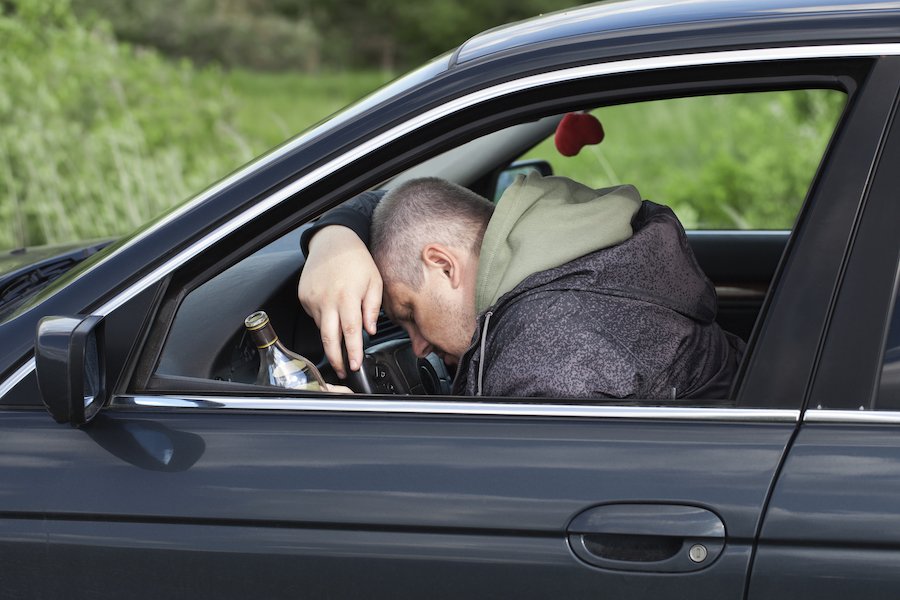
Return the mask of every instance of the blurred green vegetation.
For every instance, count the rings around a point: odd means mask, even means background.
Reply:
[[[188,61],[167,61],[158,52],[117,42],[104,21],[79,22],[64,1],[14,0],[0,14],[0,121],[3,125],[0,154],[0,249],[124,234],[214,182],[252,158],[372,90],[386,80],[382,73],[342,74],[255,73],[239,70],[227,72],[216,66],[198,68]]]
[[[419,59],[437,48],[444,51],[477,30],[514,18],[547,10],[563,0],[528,0],[511,9],[506,1],[480,7],[470,0],[423,5],[385,0],[349,0],[343,4],[264,0],[72,0],[27,0],[0,0],[0,248],[116,236],[130,231],[234,170],[244,163],[391,79],[393,65]],[[562,159],[549,141],[530,154],[551,159],[557,172],[598,187],[634,181],[645,196],[673,206],[689,227],[790,227],[842,106],[843,95],[824,91],[714,97],[603,108],[596,111],[607,130],[607,140],[572,159]],[[415,26],[421,28],[418,44],[402,42]],[[334,65],[368,67],[363,71],[335,70]],[[352,50],[360,50],[359,63],[343,56]],[[349,42],[326,53],[341,35]],[[381,33],[366,36],[366,26]]]
[[[316,72],[322,69],[378,69],[388,72],[405,71],[460,44],[470,37],[488,28],[584,3],[582,0],[443,0],[251,0],[71,0],[78,16],[100,16],[109,22],[119,40],[156,48],[168,55],[188,58],[199,64],[214,62],[225,67]]]
[[[304,69],[313,71],[319,66],[318,51],[322,40],[313,23],[307,18],[288,18],[264,0],[71,0],[75,12],[81,19],[92,20],[101,18],[109,23],[119,40],[156,49],[166,55],[187,58],[198,64],[216,64],[227,67],[242,67],[258,70]]]
[[[555,174],[564,175],[598,189],[626,182],[636,184],[643,197],[671,206],[687,228],[712,229],[791,229],[847,98],[843,93],[831,90],[800,90],[792,91],[693,97],[606,107],[593,111],[607,134],[602,144],[584,147],[575,157],[561,157],[550,138],[522,158],[541,158],[551,163]]]
[[[386,83],[390,76],[379,71],[326,72],[315,75],[291,72],[281,73],[256,72],[240,69],[223,73],[223,83],[230,91],[234,100],[232,121],[235,128],[244,137],[251,140],[252,155],[256,155],[278,144]]]

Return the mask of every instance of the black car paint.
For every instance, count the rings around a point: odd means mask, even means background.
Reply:
[[[32,268],[40,267],[44,263],[65,258],[86,258],[103,247],[108,245],[109,241],[95,242],[79,242],[68,244],[50,246],[24,247],[14,249],[0,254],[0,286],[4,285],[10,276],[14,277]]]
[[[111,243],[111,239],[102,241],[84,242],[53,246],[25,247],[14,249],[0,256],[0,320],[7,318],[17,307],[57,278]]]
[[[42,414],[15,413],[3,438],[3,455],[22,467],[10,470],[5,504],[10,511],[34,511],[37,497],[55,561],[78,589],[91,589],[100,597],[115,596],[115,581],[129,581],[128,590],[150,587],[157,596],[213,585],[218,597],[245,597],[258,585],[260,553],[280,567],[266,576],[286,587],[302,586],[309,597],[352,597],[354,588],[371,597],[418,597],[424,594],[395,587],[435,577],[449,586],[425,593],[433,598],[487,595],[483,581],[503,582],[505,593],[526,598],[544,597],[552,591],[576,597],[595,597],[597,589],[624,590],[622,573],[589,567],[570,554],[565,535],[568,522],[585,508],[623,500],[716,508],[728,529],[728,546],[716,562],[699,573],[666,579],[655,573],[633,574],[654,597],[740,598],[765,492],[793,428],[791,424],[677,423],[625,423],[614,420],[585,420],[327,415],[195,415],[106,414],[86,429],[60,428]],[[116,564],[112,580],[81,568],[84,558],[107,556]],[[223,553],[229,565],[228,590],[208,581],[221,570]],[[156,574],[184,569],[189,563],[193,577],[156,580]],[[165,470],[165,456],[191,466],[186,470]],[[108,437],[107,448],[96,441]]]
[[[622,48],[638,48],[644,43],[654,44],[653,54],[660,54],[660,42],[677,41],[679,51],[697,51],[706,48],[777,46],[783,44],[800,45],[819,42],[857,41],[862,31],[866,40],[897,39],[892,20],[896,18],[896,6],[887,2],[855,3],[838,0],[756,0],[752,2],[735,2],[731,0],[706,0],[702,2],[664,2],[647,0],[632,2],[611,2],[557,12],[540,21],[538,28],[525,23],[490,30],[463,44],[455,54],[455,63],[459,64],[526,48],[555,46],[570,48],[583,38],[602,48],[606,42],[617,47],[616,53],[622,55]],[[635,55],[644,54],[636,49]]]
[[[900,516],[896,501],[900,486],[900,447],[897,425],[860,425],[809,423],[802,427],[784,466],[769,506],[760,539],[751,587],[755,597],[788,597],[800,599],[853,597],[858,598],[894,598],[897,590],[896,566],[900,556]]]
[[[802,598],[893,597],[897,588],[900,541],[895,487],[900,463],[897,424],[827,423],[818,407],[872,406],[872,379],[894,280],[898,241],[884,232],[895,222],[894,169],[879,168],[881,159],[895,165],[900,131],[893,119],[900,73],[896,56],[857,62],[874,67],[854,80],[859,87],[791,239],[738,391],[737,405],[778,407],[817,416],[804,422],[726,419],[721,422],[628,416],[550,417],[458,413],[425,415],[343,411],[214,411],[195,409],[114,408],[83,429],[61,427],[32,402],[30,377],[4,398],[0,417],[0,562],[0,597],[61,597],[465,597]],[[821,41],[896,40],[897,11],[884,11],[858,19],[842,12],[789,17],[780,13],[706,23],[641,25],[642,36],[596,35],[531,40],[463,61],[408,96],[351,121],[251,174],[106,261],[99,256],[61,280],[17,318],[0,325],[4,378],[31,350],[35,321],[42,315],[89,311],[236,212],[247,209],[266,191],[295,179],[329,156],[441,100],[523,72],[646,53]],[[720,517],[726,529],[726,549],[711,565],[690,574],[636,573],[588,566],[570,552],[567,526],[588,508],[610,504],[665,505],[706,508]],[[153,343],[149,320],[166,320],[166,295],[228,263],[265,232],[258,224],[226,238],[206,256],[148,289],[108,316],[121,373],[133,344]],[[327,178],[272,215],[285,231],[385,172],[413,160],[413,153],[391,156],[369,177],[363,165],[346,169],[346,184]],[[116,393],[123,398],[137,395],[127,369]],[[860,309],[864,326],[854,331]],[[842,331],[856,332],[848,345]]]

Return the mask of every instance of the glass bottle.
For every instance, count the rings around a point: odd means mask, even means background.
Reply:
[[[313,363],[304,357],[289,350],[281,343],[270,322],[265,311],[257,311],[245,318],[245,326],[258,349],[260,358],[260,367],[257,379],[257,384],[302,390],[326,390],[326,385],[320,373]]]

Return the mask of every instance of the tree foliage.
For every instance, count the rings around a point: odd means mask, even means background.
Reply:
[[[263,73],[196,66],[189,60],[172,60],[145,46],[119,42],[107,20],[74,12],[67,0],[0,0],[0,212],[0,248],[125,234],[243,163],[382,83],[385,76],[376,72],[335,74]],[[632,181],[647,197],[673,206],[687,225],[703,227],[790,227],[843,106],[844,95],[833,91],[793,92],[684,99],[607,107],[596,111],[608,132],[606,141],[564,161],[549,141],[530,155],[553,159],[556,171],[597,187]],[[411,56],[455,45],[465,38],[460,25],[477,12],[482,19],[496,18],[494,5],[479,8],[470,0],[421,7],[378,0],[351,0],[339,7],[281,0],[182,0],[185,6],[212,8],[222,16],[239,15],[322,23],[345,24],[347,44],[378,46],[381,42],[362,33],[371,25],[389,32],[393,23],[408,23],[385,39],[422,38],[399,46]],[[90,0],[96,8],[103,1],[111,15],[138,8],[124,0]],[[159,19],[170,18],[161,7],[178,8],[173,0],[156,0],[139,9],[158,11]],[[406,55],[396,48],[396,55],[380,54],[375,63]],[[417,22],[419,36],[402,32]],[[468,24],[474,31],[485,23]],[[208,63],[228,61],[210,57]]]
[[[109,30],[101,26],[86,27],[76,20],[65,1],[8,0],[0,21],[0,120],[4,125],[0,143],[0,220],[6,226],[0,230],[0,247],[43,243],[48,241],[94,237],[100,232],[115,233],[129,230],[223,174],[217,157],[235,164],[244,152],[239,141],[232,138],[226,124],[231,104],[218,86],[214,72],[200,72],[187,63],[170,64],[155,53],[118,44]]]
[[[433,0],[427,3],[416,0],[152,0],[72,0],[79,15],[100,15],[111,22],[117,36],[123,40],[156,48],[169,55],[186,57],[199,63],[217,62],[222,65],[278,70],[288,69],[314,71],[320,68],[377,67],[387,71],[404,70],[451,49],[482,30],[581,3],[577,0]]]
[[[796,90],[792,91],[689,97],[604,107],[594,111],[607,133],[601,144],[583,148],[576,157],[562,157],[548,139],[525,156],[549,161],[557,174],[565,175],[598,189],[627,182],[636,185],[644,197],[671,206],[687,228],[714,229],[791,229],[846,101],[845,94],[832,90]]]
[[[185,199],[249,160],[380,85],[386,79],[377,73],[304,74],[227,71],[215,66],[199,68],[187,60],[172,60],[149,48],[118,42],[107,22],[95,17],[77,17],[67,0],[0,0],[0,140],[0,248],[104,237],[127,233]]]
[[[558,10],[583,2],[576,0],[494,0],[488,3],[481,0],[436,0],[429,2],[410,0],[347,0],[340,2],[314,2],[307,0],[310,5],[307,12],[322,32],[334,59],[344,62],[361,61],[386,68],[412,66],[456,47],[483,30],[528,18],[543,12]],[[340,56],[341,50],[349,51],[347,56]]]
[[[167,55],[188,58],[198,64],[214,63],[225,66],[242,66],[255,69],[276,70],[284,69],[313,70],[318,69],[321,40],[312,22],[305,18],[290,19],[275,11],[269,0],[154,0],[149,2],[129,0],[72,0],[76,11],[83,18],[100,17],[110,22],[118,39],[134,44],[155,48]]]

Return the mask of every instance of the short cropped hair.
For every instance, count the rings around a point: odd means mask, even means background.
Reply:
[[[422,249],[432,242],[468,250],[478,257],[483,238],[494,207],[488,200],[463,187],[439,178],[421,178],[407,181],[388,192],[376,207],[371,223],[371,253],[385,281],[399,281],[413,290],[418,290],[423,282],[423,274],[420,260]]]

